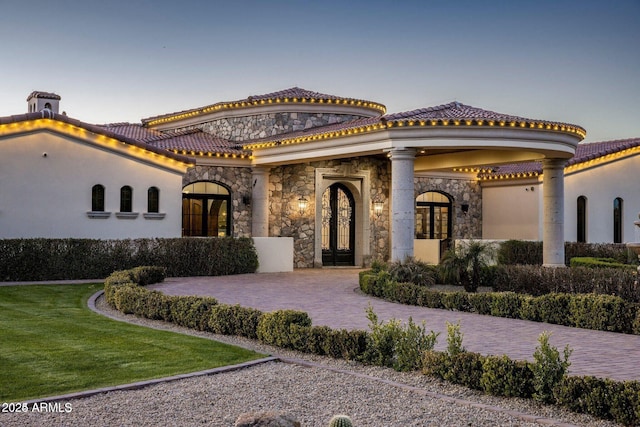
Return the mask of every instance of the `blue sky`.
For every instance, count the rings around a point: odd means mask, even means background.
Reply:
[[[587,128],[587,142],[640,136],[640,0],[474,1],[384,1],[370,0],[258,1],[70,0],[7,0],[0,15],[0,39],[3,45],[0,63],[0,116],[26,113],[26,96],[34,90],[55,92],[62,96],[61,107],[70,116],[90,123],[139,122],[141,118],[277,91],[295,86],[335,95],[372,100],[386,105],[389,112],[399,112],[456,101],[497,112],[577,124]]]

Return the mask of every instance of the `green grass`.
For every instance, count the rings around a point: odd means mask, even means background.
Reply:
[[[101,289],[103,284],[85,284],[81,285],[37,285],[0,287],[0,401],[15,401],[50,396],[191,372],[239,363],[264,357],[255,352],[209,340],[165,331],[160,331],[111,320],[89,310],[86,303],[90,295]]]

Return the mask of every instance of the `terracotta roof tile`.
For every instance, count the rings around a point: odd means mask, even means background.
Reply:
[[[48,99],[61,100],[60,96],[54,93],[48,92],[38,91],[34,91],[27,97],[27,101],[34,97]]]
[[[581,163],[631,148],[640,146],[640,138],[606,141],[590,143],[579,143],[576,150],[575,156],[567,161],[567,166]],[[511,164],[498,166],[491,168],[492,172],[478,174],[479,178],[486,178],[492,176],[506,176],[530,173],[542,173],[542,162],[527,162],[525,163]]]
[[[148,142],[157,147],[169,150],[177,150],[178,152],[199,153],[213,153],[243,155],[249,155],[250,152],[243,150],[238,144],[195,129],[186,131],[165,133],[160,137]]]
[[[488,120],[510,122],[533,122],[546,124],[570,126],[576,126],[571,124],[528,118],[500,113],[462,104],[458,102],[451,103],[432,107],[385,115],[383,118],[389,121],[396,120],[433,120],[444,119],[477,120]]]
[[[63,114],[57,114],[46,110],[42,110],[44,111],[4,117],[0,117],[0,125],[17,123],[25,121],[44,119],[48,119],[69,124],[78,127],[95,134],[101,135],[118,140],[127,144],[133,145],[155,153],[187,163],[195,163],[192,158],[177,154],[167,150],[148,144],[143,141],[121,134],[117,133],[110,129],[104,126],[89,124],[69,117]]]
[[[146,128],[140,124],[124,123],[109,123],[111,124],[98,125],[108,130],[117,134],[141,141],[147,141],[162,137],[162,132]]]
[[[312,91],[296,87],[291,88],[271,93],[259,95],[252,95],[240,100],[220,102],[202,107],[164,114],[142,119],[142,123],[145,124],[161,119],[165,119],[170,117],[184,115],[196,115],[211,111],[223,106],[235,108],[243,103],[248,106],[255,101],[261,101],[271,99],[282,99],[286,98],[291,99],[295,98],[299,100],[309,100],[314,99],[319,100],[346,101],[365,104],[370,108],[384,112],[386,108],[381,104],[376,103],[360,99],[335,96]]]

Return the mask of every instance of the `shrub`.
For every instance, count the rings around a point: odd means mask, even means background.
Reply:
[[[570,299],[569,306],[569,317],[573,326],[582,328],[616,332],[629,333],[633,333],[633,322],[637,312],[637,304],[629,303],[618,297],[609,295],[582,294],[584,295],[575,295]]]
[[[530,398],[533,392],[533,379],[534,375],[528,363],[523,361],[514,361],[504,355],[502,356],[491,356],[484,358],[482,365],[482,374],[480,382],[483,390],[493,395],[511,397],[519,397]]]
[[[469,352],[463,352],[453,355],[448,355],[447,369],[443,377],[445,380],[477,390],[483,390],[481,382],[483,372],[483,364],[486,357],[477,353]]]
[[[493,248],[488,244],[477,241],[472,241],[465,244],[460,244],[449,250],[445,254],[439,267],[440,274],[444,282],[455,285],[461,284],[467,292],[476,292],[479,286],[482,275],[482,271],[489,263],[493,256]]]
[[[543,261],[542,241],[534,241],[508,240],[500,244],[497,256],[499,264],[506,265],[541,265]],[[622,244],[565,242],[565,264],[569,265],[569,260],[576,257],[587,257],[610,258],[620,263],[626,263],[635,257],[630,255],[626,245]]]
[[[534,363],[530,365],[533,373],[533,387],[534,391],[533,396],[534,399],[545,403],[552,403],[554,400],[553,391],[556,385],[563,379],[570,364],[568,360],[572,351],[567,344],[564,349],[563,357],[560,356],[560,352],[554,347],[549,344],[550,333],[544,332],[540,335],[538,340],[540,344],[536,349],[534,353]]]
[[[391,319],[387,323],[379,322],[377,316],[370,305],[367,309],[367,319],[371,322],[369,326],[371,330],[367,349],[366,361],[381,366],[392,367],[396,370],[403,371],[414,370],[420,367],[422,353],[433,348],[436,342],[438,334],[432,331],[427,334],[425,324],[416,325],[410,317],[408,323],[404,328],[398,319]]]
[[[256,309],[243,307],[236,305],[218,304],[212,306],[208,315],[207,324],[208,330],[214,333],[226,335],[234,335],[241,336],[253,339],[257,339],[257,329],[262,312]]]
[[[525,298],[524,296],[511,292],[502,292],[504,293],[495,294],[491,306],[491,315],[493,316],[511,318],[520,318],[520,312],[522,303]]]
[[[180,296],[171,298],[170,305],[171,321],[178,325],[199,330],[208,330],[208,319],[212,307],[218,304],[215,298],[208,297],[186,296]]]
[[[291,310],[278,310],[272,312],[263,314],[259,320],[257,328],[257,338],[264,343],[274,345],[283,348],[292,348],[293,345],[291,325],[297,325],[311,327],[311,320],[306,312]]]
[[[500,297],[494,293],[484,293],[479,293],[467,294],[468,302],[470,307],[470,311],[478,314],[487,315],[492,315],[492,308],[495,299]]]
[[[466,292],[460,291],[454,292],[448,292],[442,293],[441,298],[442,304],[445,309],[465,312],[469,312],[471,309],[471,305],[469,299],[470,294]]]
[[[500,292],[509,291],[537,296],[549,293],[591,293],[615,295],[631,302],[640,302],[640,293],[636,284],[636,273],[628,269],[617,269],[605,268],[595,269],[584,267],[562,268],[548,268],[530,265],[496,266],[493,290]]]
[[[436,267],[409,257],[402,261],[393,262],[388,265],[387,269],[393,281],[402,283],[404,282],[416,285],[429,287],[434,285],[436,281]]]
[[[461,332],[460,323],[453,324],[449,322],[446,322],[447,330],[447,354],[451,356],[455,356],[466,351],[462,344],[463,338],[463,333]]]
[[[105,240],[91,239],[10,239],[0,240],[0,281],[25,281],[38,280],[103,279],[116,270],[131,269],[140,265],[156,265],[166,268],[166,275],[173,277],[182,276],[199,276],[248,273],[257,271],[258,259],[252,240],[248,238],[232,238],[189,238]]]
[[[516,264],[527,265],[542,265],[542,242],[536,241],[508,240],[501,243],[497,252],[498,263],[504,265],[512,265]]]
[[[423,353],[422,366],[422,374],[436,377],[444,380],[451,368],[451,357],[447,353],[443,352],[430,350]]]
[[[629,269],[634,271],[638,268],[634,265],[621,263],[612,258],[583,257],[575,257],[570,259],[570,267],[583,267],[595,269],[598,268],[612,268]]]

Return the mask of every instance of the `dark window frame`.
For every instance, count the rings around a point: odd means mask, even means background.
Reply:
[[[92,187],[92,207],[91,211],[96,212],[105,212],[105,188],[102,184],[97,184]]]
[[[147,213],[159,213],[160,201],[160,191],[157,187],[153,186],[148,188],[147,197],[148,195],[147,204]]]
[[[576,220],[577,232],[576,238],[577,242],[583,243],[587,243],[587,205],[588,201],[586,197],[582,195],[577,198],[576,204],[577,206]]]
[[[126,185],[121,187],[120,192],[120,212],[128,213],[129,212],[133,212],[133,189],[130,185]]]
[[[620,197],[615,197],[613,205],[613,243],[622,243],[623,231],[623,212],[624,200]]]
[[[416,239],[435,239],[436,232],[435,231],[435,213],[436,207],[440,208],[447,207],[447,231],[446,229],[447,236],[439,240],[448,240],[452,238],[453,224],[453,197],[445,192],[437,190],[427,190],[417,195],[416,199],[424,194],[431,193],[437,193],[447,198],[448,202],[432,202],[416,201],[416,215],[419,208],[429,208],[429,237],[424,234],[420,235],[416,235]]]

